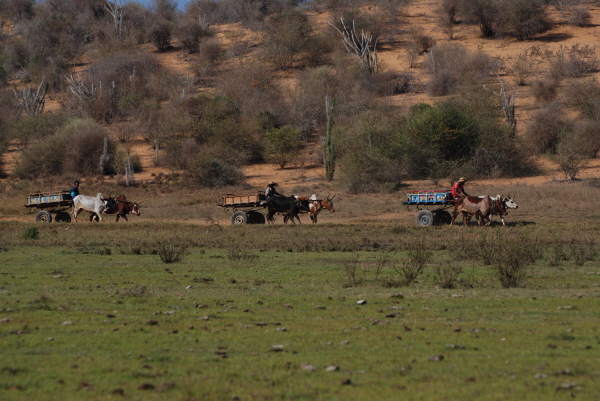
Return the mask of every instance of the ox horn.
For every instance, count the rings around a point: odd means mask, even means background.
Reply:
[[[137,203],[138,205],[142,203],[143,201],[143,200],[138,202],[134,200],[133,204],[134,203]]]
[[[335,194],[334,193],[333,198],[332,196],[330,200],[334,200],[332,199],[337,195]]]

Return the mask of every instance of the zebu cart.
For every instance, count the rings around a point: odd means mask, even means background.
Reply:
[[[36,215],[35,220],[39,223],[49,223],[53,221],[52,214],[55,214],[54,221],[57,222],[63,222],[67,223],[71,222],[71,216],[66,210],[72,208],[73,202],[69,191],[58,191],[54,192],[36,193],[27,195],[26,203],[24,207],[30,210],[36,209],[40,210]]]
[[[445,209],[454,205],[450,200],[452,200],[451,190],[417,190],[413,191],[407,191],[407,200],[402,203],[410,210],[410,206],[415,206],[418,211],[416,218],[416,225],[421,226],[442,225],[451,223],[451,214]]]
[[[242,195],[226,194],[222,195],[222,204],[217,205],[226,210],[233,210],[233,213],[231,217],[231,223],[235,225],[244,224],[265,224],[266,220],[264,214],[259,211],[267,206],[265,193],[259,193],[252,195]]]

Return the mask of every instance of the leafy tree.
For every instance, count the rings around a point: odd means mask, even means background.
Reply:
[[[263,135],[265,142],[265,159],[278,165],[282,170],[287,165],[294,162],[298,158],[298,153],[301,148],[301,131],[287,125],[280,128],[275,128],[265,132]]]

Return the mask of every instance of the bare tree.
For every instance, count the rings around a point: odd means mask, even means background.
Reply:
[[[340,29],[330,22],[327,22],[343,37],[343,43],[346,49],[359,63],[368,73],[372,74],[378,70],[377,45],[378,40],[372,35],[368,35],[361,29],[361,37],[359,38],[356,32],[355,22],[353,20],[351,27],[345,25],[343,18],[340,18],[342,29]]]
[[[492,91],[495,95],[499,97],[502,103],[503,112],[505,116],[506,124],[510,131],[510,135],[513,139],[516,134],[516,127],[517,121],[515,115],[515,99],[514,95],[509,95],[506,91],[504,84],[500,77],[497,75],[500,85],[500,91],[498,92]]]
[[[35,117],[42,113],[45,103],[45,96],[49,85],[43,81],[45,81],[45,75],[42,79],[35,92],[29,86],[26,88],[19,91],[13,88],[13,92],[17,101],[28,116]]]
[[[333,115],[336,101],[335,98],[330,101],[329,97],[326,95],[325,102],[327,118],[327,127],[325,140],[323,145],[324,147],[325,162],[326,178],[329,181],[333,180],[334,176],[335,168],[335,150],[332,138],[333,124],[334,126]]]
[[[122,0],[106,0],[105,8],[106,8],[108,12],[112,15],[117,36],[118,39],[121,40],[123,36],[123,28],[122,23],[123,17],[122,4]]]

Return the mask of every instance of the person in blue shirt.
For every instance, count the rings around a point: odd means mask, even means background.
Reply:
[[[75,181],[74,184],[73,188],[71,188],[70,193],[72,199],[79,195],[79,181]]]

